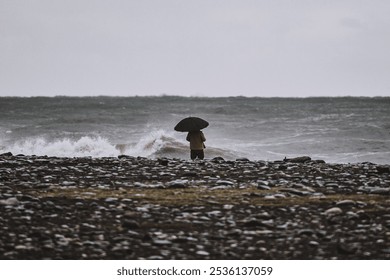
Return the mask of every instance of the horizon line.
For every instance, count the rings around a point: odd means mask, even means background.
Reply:
[[[314,96],[316,95],[300,96],[281,96],[283,95],[275,96],[264,96],[242,95],[227,95],[217,96],[195,95],[186,95],[170,94],[162,93],[160,94],[146,94],[124,95],[96,94],[92,95],[84,94],[86,95],[70,95],[66,94],[50,95],[3,95],[5,96],[0,95],[0,98],[55,98],[61,97],[76,98],[91,97],[89,98],[98,97],[108,97],[119,98],[142,97],[168,97],[191,98],[266,98],[289,98],[294,99],[317,98],[383,98],[390,97],[390,95],[376,95],[372,96],[366,95],[322,95]]]

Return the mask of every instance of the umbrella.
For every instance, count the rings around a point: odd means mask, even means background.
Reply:
[[[202,129],[207,127],[209,124],[208,122],[200,118],[196,117],[187,117],[179,122],[174,128],[177,131],[183,132],[198,131]]]

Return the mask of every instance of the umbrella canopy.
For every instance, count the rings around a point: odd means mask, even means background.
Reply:
[[[196,117],[187,117],[179,122],[174,128],[177,131],[183,132],[198,131],[202,129],[207,127],[209,124],[208,122],[200,118]]]

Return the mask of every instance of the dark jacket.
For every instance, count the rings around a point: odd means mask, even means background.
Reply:
[[[186,138],[186,140],[190,142],[190,149],[193,150],[203,150],[205,146],[204,146],[203,142],[207,141],[202,131],[195,131],[193,132],[189,132]]]

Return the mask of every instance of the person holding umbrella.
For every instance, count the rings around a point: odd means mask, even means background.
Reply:
[[[204,150],[205,146],[204,143],[206,139],[202,131],[198,130],[200,131],[192,131],[188,132],[186,139],[186,140],[190,142],[190,151],[191,149],[190,156],[193,161],[197,158],[204,160]]]
[[[200,118],[196,117],[189,117],[182,120],[176,125],[174,129],[181,132],[188,132],[186,140],[190,142],[190,157],[193,161],[197,158],[204,159],[204,150],[205,146],[204,143],[206,139],[201,129],[206,128],[209,124],[208,122]]]

